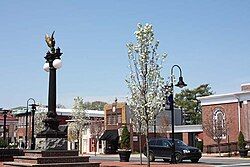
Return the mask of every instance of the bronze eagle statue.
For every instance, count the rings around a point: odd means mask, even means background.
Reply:
[[[54,30],[51,36],[51,38],[47,33],[45,36],[45,40],[48,46],[51,50],[54,50],[55,44],[55,40],[53,36],[54,36],[55,31]]]

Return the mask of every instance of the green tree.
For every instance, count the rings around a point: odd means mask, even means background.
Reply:
[[[85,109],[90,110],[104,110],[104,105],[108,103],[100,101],[99,101],[96,101],[92,102],[85,102],[84,105]]]
[[[163,109],[162,105],[164,102],[164,94],[162,90],[164,83],[164,79],[161,75],[162,65],[167,54],[158,54],[157,49],[158,49],[159,41],[155,40],[154,35],[153,26],[149,24],[144,25],[138,24],[135,34],[137,42],[127,44],[129,62],[130,74],[126,80],[131,95],[128,99],[128,104],[131,110],[133,117],[140,121],[142,125],[146,129],[145,133],[146,139],[147,154],[148,161],[147,165],[150,166],[148,141],[149,143],[149,127],[154,123],[155,115]]]
[[[241,149],[245,149],[246,144],[247,144],[245,140],[244,134],[243,134],[241,130],[238,136],[238,148]]]
[[[198,87],[193,89],[185,89],[175,95],[175,106],[182,108],[186,113],[190,120],[189,124],[200,124],[202,123],[201,110],[201,106],[199,100],[197,100],[197,97],[207,96],[210,95],[214,94],[214,93],[209,85],[210,84],[203,84]]]
[[[57,103],[56,108],[60,108],[65,109],[66,107],[62,104],[58,104]]]
[[[121,136],[121,149],[127,149],[125,150],[130,149],[130,134],[126,125],[123,127],[123,128]]]

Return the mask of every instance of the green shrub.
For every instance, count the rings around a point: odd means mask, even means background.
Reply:
[[[241,149],[245,149],[246,143],[243,133],[242,134],[241,130],[238,136],[238,148]]]
[[[18,146],[18,144],[16,143],[8,143],[10,144],[6,147],[11,148],[17,148]]]
[[[121,149],[130,149],[130,134],[128,130],[127,126],[124,126],[122,132],[121,139],[120,143]]]
[[[6,141],[1,138],[0,139],[0,148],[6,148],[8,146],[7,141]]]
[[[197,141],[196,144],[197,149],[198,147],[203,153],[203,141]]]

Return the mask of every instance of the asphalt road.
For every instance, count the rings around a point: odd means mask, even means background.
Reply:
[[[214,166],[219,167],[250,167],[250,158],[246,158],[232,157],[228,158],[224,157],[203,157],[205,158],[201,158],[200,163],[204,163],[205,164]]]
[[[228,157],[215,157],[203,156],[198,163],[199,165],[203,164],[205,165],[209,165],[217,167],[250,167],[250,158],[229,157]],[[93,155],[89,155],[91,156],[90,159],[92,161],[96,160],[109,161],[119,161],[119,155],[99,155],[95,156]],[[139,155],[137,154],[133,154],[132,156],[131,154],[130,161],[133,162],[139,162],[140,160]],[[186,164],[196,164],[190,162],[192,161],[186,160],[181,163],[184,167],[185,165]],[[147,160],[145,156],[143,154],[142,158],[143,162],[146,162]],[[164,160],[159,160],[155,160],[161,162]]]

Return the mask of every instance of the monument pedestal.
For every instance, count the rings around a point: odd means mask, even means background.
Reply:
[[[24,150],[24,156],[14,156],[14,162],[5,162],[3,163],[5,167],[11,167],[15,166],[26,167],[74,167],[99,167],[101,163],[89,162],[89,156],[78,156],[78,151],[76,150],[28,150]]]
[[[64,138],[36,138],[36,150],[67,150],[67,140]]]
[[[80,167],[100,167],[100,163],[89,162],[89,156],[79,156],[78,154],[78,150],[67,150],[67,141],[65,129],[64,131],[47,130],[42,132],[37,135],[36,142],[36,150],[24,150],[24,156],[14,156],[14,162],[5,162],[3,163],[5,167],[11,167],[15,166],[24,167]]]

